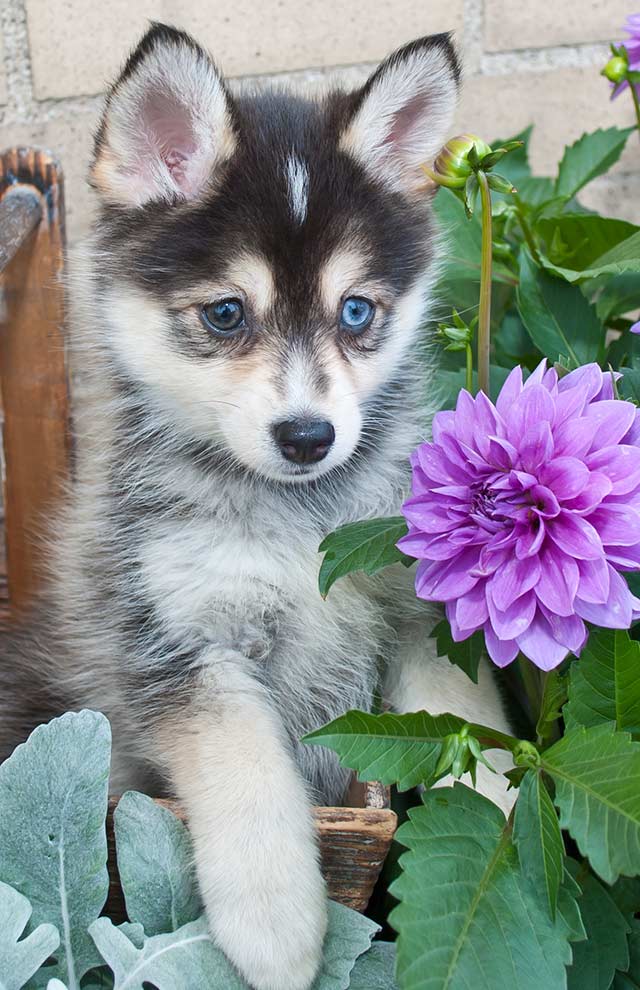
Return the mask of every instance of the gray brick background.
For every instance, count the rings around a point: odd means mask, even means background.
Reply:
[[[62,161],[66,174],[69,233],[73,242],[88,228],[93,203],[85,180],[92,136],[101,105],[101,93],[150,19],[164,20],[192,31],[230,77],[251,82],[267,77],[317,88],[333,80],[356,83],[363,80],[378,60],[399,44],[425,33],[454,29],[465,66],[465,84],[455,130],[475,132],[487,139],[509,136],[533,122],[532,161],[538,174],[551,173],[565,143],[598,126],[633,124],[632,102],[624,97],[611,104],[607,84],[598,73],[607,56],[607,39],[618,39],[630,0],[499,0],[209,0],[111,0],[107,5],[88,0],[0,0],[0,145],[34,144],[51,148]],[[634,138],[611,175],[593,182],[584,198],[593,208],[640,222],[640,146]]]

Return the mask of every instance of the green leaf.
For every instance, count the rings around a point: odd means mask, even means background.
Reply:
[[[616,969],[626,969],[629,962],[629,953],[627,941],[628,923],[603,885],[590,873],[582,870],[575,861],[569,861],[569,866],[582,891],[579,901],[580,912],[586,931],[587,939],[576,944],[573,948],[573,962],[567,972],[568,990],[608,990],[614,977]]]
[[[522,319],[534,343],[550,361],[556,362],[560,355],[568,355],[574,367],[600,359],[604,349],[604,336],[602,324],[596,315],[595,310],[585,298],[579,288],[559,279],[550,276],[536,267],[527,249],[521,251],[520,282],[517,292],[518,308]]]
[[[51,924],[41,924],[25,938],[20,939],[32,914],[32,909],[28,899],[8,885],[0,882],[0,990],[20,990],[49,957],[59,947],[60,939],[57,929]]]
[[[567,829],[575,840],[582,855],[587,856],[595,872],[608,884],[613,884],[621,873],[632,876],[640,873],[640,743],[635,743],[627,733],[616,732],[611,724],[571,730],[541,756],[541,765],[553,778],[556,788],[554,801],[560,812],[560,827]]]
[[[395,563],[402,562],[408,565],[415,562],[396,548],[397,541],[407,533],[407,524],[402,516],[361,521],[344,525],[326,537],[319,547],[319,551],[325,553],[319,575],[319,585],[321,594],[326,597],[329,590],[337,579],[355,571],[363,571],[370,576],[383,568]]]
[[[108,892],[107,853],[105,824],[110,757],[110,730],[108,720],[98,712],[85,711],[65,715],[37,728],[0,768],[0,879],[22,893],[33,905],[33,925],[51,921],[60,932],[61,942],[57,965],[47,974],[68,983],[69,990],[77,990],[81,976],[95,965],[95,950],[87,932],[88,925],[100,914]]]
[[[442,291],[444,283],[448,285],[457,280],[479,284],[481,256],[482,228],[476,212],[471,219],[467,218],[462,201],[449,189],[441,188],[434,199],[433,209],[439,228],[446,232],[446,238],[443,244],[444,254],[441,273],[438,283],[437,298],[450,299],[455,302],[449,294]],[[492,274],[494,281],[504,282],[509,285],[514,285],[516,280],[510,269],[500,262],[495,261]]]
[[[304,742],[314,745],[324,745],[337,753],[342,765],[358,771],[359,780],[379,780],[385,784],[396,783],[400,791],[420,785],[433,783],[442,743],[446,736],[459,732],[467,722],[452,714],[431,715],[424,711],[400,715],[389,713],[378,715],[352,710],[305,736]],[[482,741],[483,747],[490,748],[496,744],[512,748],[518,741],[505,734],[483,726],[471,725],[471,732]]]
[[[605,322],[613,318],[630,312],[637,308],[640,297],[640,273],[628,272],[614,277],[603,276],[589,286],[598,291],[596,303],[596,309],[598,317]]]
[[[314,982],[313,990],[346,990],[350,985],[350,977],[356,960],[370,949],[372,939],[380,927],[363,915],[336,902],[329,901],[329,926],[324,946],[323,957],[320,971]]]
[[[540,708],[540,712],[536,728],[536,733],[540,747],[545,748],[556,736],[556,730],[557,724],[562,714],[562,708],[567,700],[568,682],[568,676],[557,668],[545,674],[543,693]]]
[[[395,979],[396,947],[395,943],[377,941],[372,944],[370,949],[358,958],[352,971],[348,990],[399,990]]]
[[[623,371],[623,376],[618,385],[619,391],[623,398],[634,402],[640,404],[640,368],[625,368]]]
[[[143,925],[147,936],[170,932],[198,918],[203,910],[193,872],[193,855],[188,830],[170,811],[158,805],[148,796],[131,791],[122,796],[114,815],[118,868],[128,915]]]
[[[618,972],[612,985],[613,990],[638,990],[640,987],[640,919],[633,918],[630,922],[631,930],[628,940],[629,953],[630,957],[628,968],[624,973]]]
[[[640,230],[628,238],[594,259],[589,267],[577,270],[573,269],[573,264],[569,267],[563,267],[552,263],[547,259],[543,259],[545,268],[571,283],[584,282],[606,274],[616,276],[628,273],[640,273]]]
[[[608,171],[619,158],[628,138],[635,128],[620,129],[613,127],[606,130],[599,129],[589,134],[585,134],[572,145],[566,148],[559,166],[559,171],[555,186],[555,194],[570,199],[589,182]]]
[[[570,673],[569,701],[563,712],[567,730],[579,726],[591,726],[615,722],[618,729],[636,733],[640,732],[640,644],[630,638],[626,630],[595,629],[591,634],[579,662],[572,665]]]
[[[502,812],[489,801],[460,783],[451,788],[437,788],[422,794],[423,805],[408,812],[410,820],[398,830],[397,840],[410,850],[401,857],[402,874],[390,888],[400,902],[389,918],[398,932],[398,981],[404,990],[468,990],[475,987],[496,990],[539,990],[543,987],[560,988],[565,987],[565,965],[571,961],[570,940],[577,913],[569,888],[562,887],[555,924],[524,879]]]
[[[537,894],[547,905],[551,918],[555,920],[558,896],[564,872],[564,846],[556,812],[540,773],[529,769],[521,783],[515,809],[513,840],[517,848],[522,871],[531,882]]]
[[[500,160],[500,172],[519,188],[521,181],[531,175],[531,169],[529,159],[529,147],[533,126],[531,125],[511,138],[505,140],[497,138],[491,142],[491,147],[496,149],[504,146],[513,141],[523,141],[522,147],[514,149]]]
[[[593,272],[601,267],[600,258],[607,255],[613,248],[623,243],[638,232],[638,227],[623,220],[606,218],[595,215],[565,213],[555,216],[545,216],[536,223],[536,232],[546,241],[548,258],[546,262],[551,270],[559,273],[569,281],[583,281],[594,276]]]
[[[197,987],[223,987],[227,990],[246,990],[246,984],[236,973],[221,951],[212,944],[205,918],[189,923],[176,931],[146,938],[142,948],[137,948],[130,939],[107,918],[102,917],[92,923],[89,932],[102,956],[114,973],[116,990],[146,990],[145,984],[151,984],[159,990],[193,990]]]
[[[446,656],[451,663],[461,668],[474,683],[478,684],[478,670],[480,662],[485,653],[484,637],[481,631],[475,633],[467,639],[457,643],[452,638],[450,626],[445,618],[432,630],[431,637],[436,638],[436,650],[439,657]]]
[[[625,915],[631,916],[640,912],[640,877],[627,877],[621,876],[614,885],[607,888],[610,895],[615,902],[621,912]]]

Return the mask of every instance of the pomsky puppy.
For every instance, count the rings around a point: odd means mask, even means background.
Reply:
[[[369,708],[384,662],[383,698],[397,710],[447,711],[508,730],[497,686],[484,668],[478,686],[436,653],[429,637],[437,612],[414,598],[412,571],[390,569],[374,580],[359,574],[336,583],[325,602],[318,592],[319,543],[328,532],[349,521],[397,513],[409,483],[408,454],[428,430],[430,375],[422,344],[439,241],[419,164],[432,161],[452,127],[460,70],[446,35],[421,38],[391,55],[360,89],[311,100],[282,91],[233,94],[208,56],[187,34],[154,24],[135,50],[108,94],[90,175],[101,204],[97,223],[70,276],[71,344],[85,394],[75,413],[75,474],[67,505],[52,532],[52,579],[23,632],[4,642],[0,675],[0,754],[7,755],[35,724],[67,709],[89,706],[107,713],[114,731],[113,792],[130,787],[176,794],[187,809],[201,890],[213,936],[256,990],[306,990],[318,970],[326,921],[326,900],[310,804],[341,801],[348,776],[329,751],[300,744],[302,735],[352,708]],[[500,781],[479,767],[483,791],[505,804]]]

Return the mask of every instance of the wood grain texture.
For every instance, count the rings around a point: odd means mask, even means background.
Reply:
[[[378,784],[367,784],[365,798],[367,804],[363,807],[316,807],[314,811],[318,833],[322,867],[326,882],[329,897],[358,911],[365,910],[394,836],[397,823],[396,814],[388,808],[389,790]],[[105,912],[117,923],[126,920],[126,910],[118,873],[113,826],[113,815],[118,798],[110,798],[107,819],[108,861],[110,888]],[[186,816],[177,801],[158,798],[156,802],[166,807],[184,822]],[[381,801],[385,801],[386,807],[376,806]]]
[[[39,196],[29,189],[18,185],[15,189],[9,188],[0,203],[0,273],[8,266],[40,221],[42,216],[42,209]]]
[[[49,517],[59,498],[61,485],[67,477],[69,460],[69,406],[63,330],[64,306],[62,275],[64,260],[64,214],[62,174],[56,161],[45,151],[19,148],[0,154],[0,206],[19,201],[24,205],[29,196],[36,200],[41,219],[16,251],[15,236],[10,249],[13,255],[2,275],[2,305],[0,309],[0,385],[4,420],[3,437],[5,464],[5,539],[11,612],[23,610],[37,589],[43,572],[40,533],[46,530]]]

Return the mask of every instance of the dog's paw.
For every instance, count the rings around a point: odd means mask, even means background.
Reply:
[[[303,870],[299,868],[285,877],[276,875],[275,869],[257,886],[246,877],[243,897],[236,892],[208,910],[213,939],[254,990],[309,990],[319,969],[327,923],[327,904],[324,882],[314,858]]]

